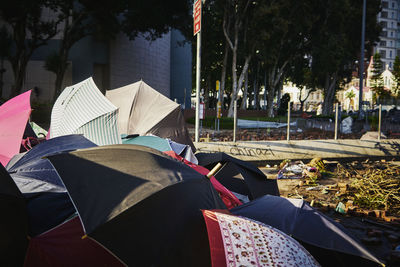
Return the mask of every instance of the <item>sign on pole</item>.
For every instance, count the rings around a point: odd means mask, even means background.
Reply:
[[[194,35],[196,35],[199,31],[200,33],[201,27],[201,0],[197,0],[194,4],[193,14],[194,20]]]

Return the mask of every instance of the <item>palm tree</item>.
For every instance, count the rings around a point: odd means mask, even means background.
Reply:
[[[348,91],[345,95],[345,96],[348,100],[349,99],[350,102],[349,107],[354,105],[353,97],[354,98],[356,96],[354,92],[352,91],[354,90],[352,90]]]

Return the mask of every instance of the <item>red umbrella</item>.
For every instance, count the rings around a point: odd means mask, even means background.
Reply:
[[[0,161],[3,166],[5,166],[13,156],[19,152],[23,136],[27,122],[31,112],[30,100],[31,90],[30,90],[7,101],[7,102],[0,106],[0,145],[1,149],[0,154]]]

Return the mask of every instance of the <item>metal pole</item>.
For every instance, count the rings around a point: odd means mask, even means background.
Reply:
[[[381,138],[381,120],[382,106],[383,105],[379,104],[379,112],[378,127],[378,140],[382,139]]]
[[[362,117],[362,103],[363,87],[363,83],[364,63],[364,51],[365,31],[365,27],[366,7],[366,0],[363,0],[363,5],[362,22],[361,41],[361,48],[359,70],[359,109],[358,118],[361,119]]]
[[[197,42],[196,61],[197,59],[196,66],[196,107],[195,126],[195,142],[199,142],[199,120],[200,92],[200,81],[201,61],[201,32],[200,30],[197,34]]]
[[[288,103],[288,110],[287,125],[287,141],[291,140],[290,139],[290,100]]]
[[[236,142],[236,136],[237,120],[237,100],[235,100],[234,103],[234,122],[233,137],[233,142]]]
[[[338,113],[339,115],[338,109],[339,105],[338,103],[334,104],[336,105],[335,110],[336,110],[335,117],[335,130],[334,139],[337,140],[338,126]]]

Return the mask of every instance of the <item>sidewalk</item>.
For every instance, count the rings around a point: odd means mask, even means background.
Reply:
[[[249,161],[261,167],[266,164],[279,162],[285,159],[298,160],[309,160],[316,157],[332,160],[343,159],[352,160],[366,158],[400,158],[400,139],[387,139],[379,141],[350,139],[337,140],[330,139],[326,140],[304,140],[282,141],[252,141],[226,142],[201,142],[195,143],[198,152],[223,152],[242,160]]]

